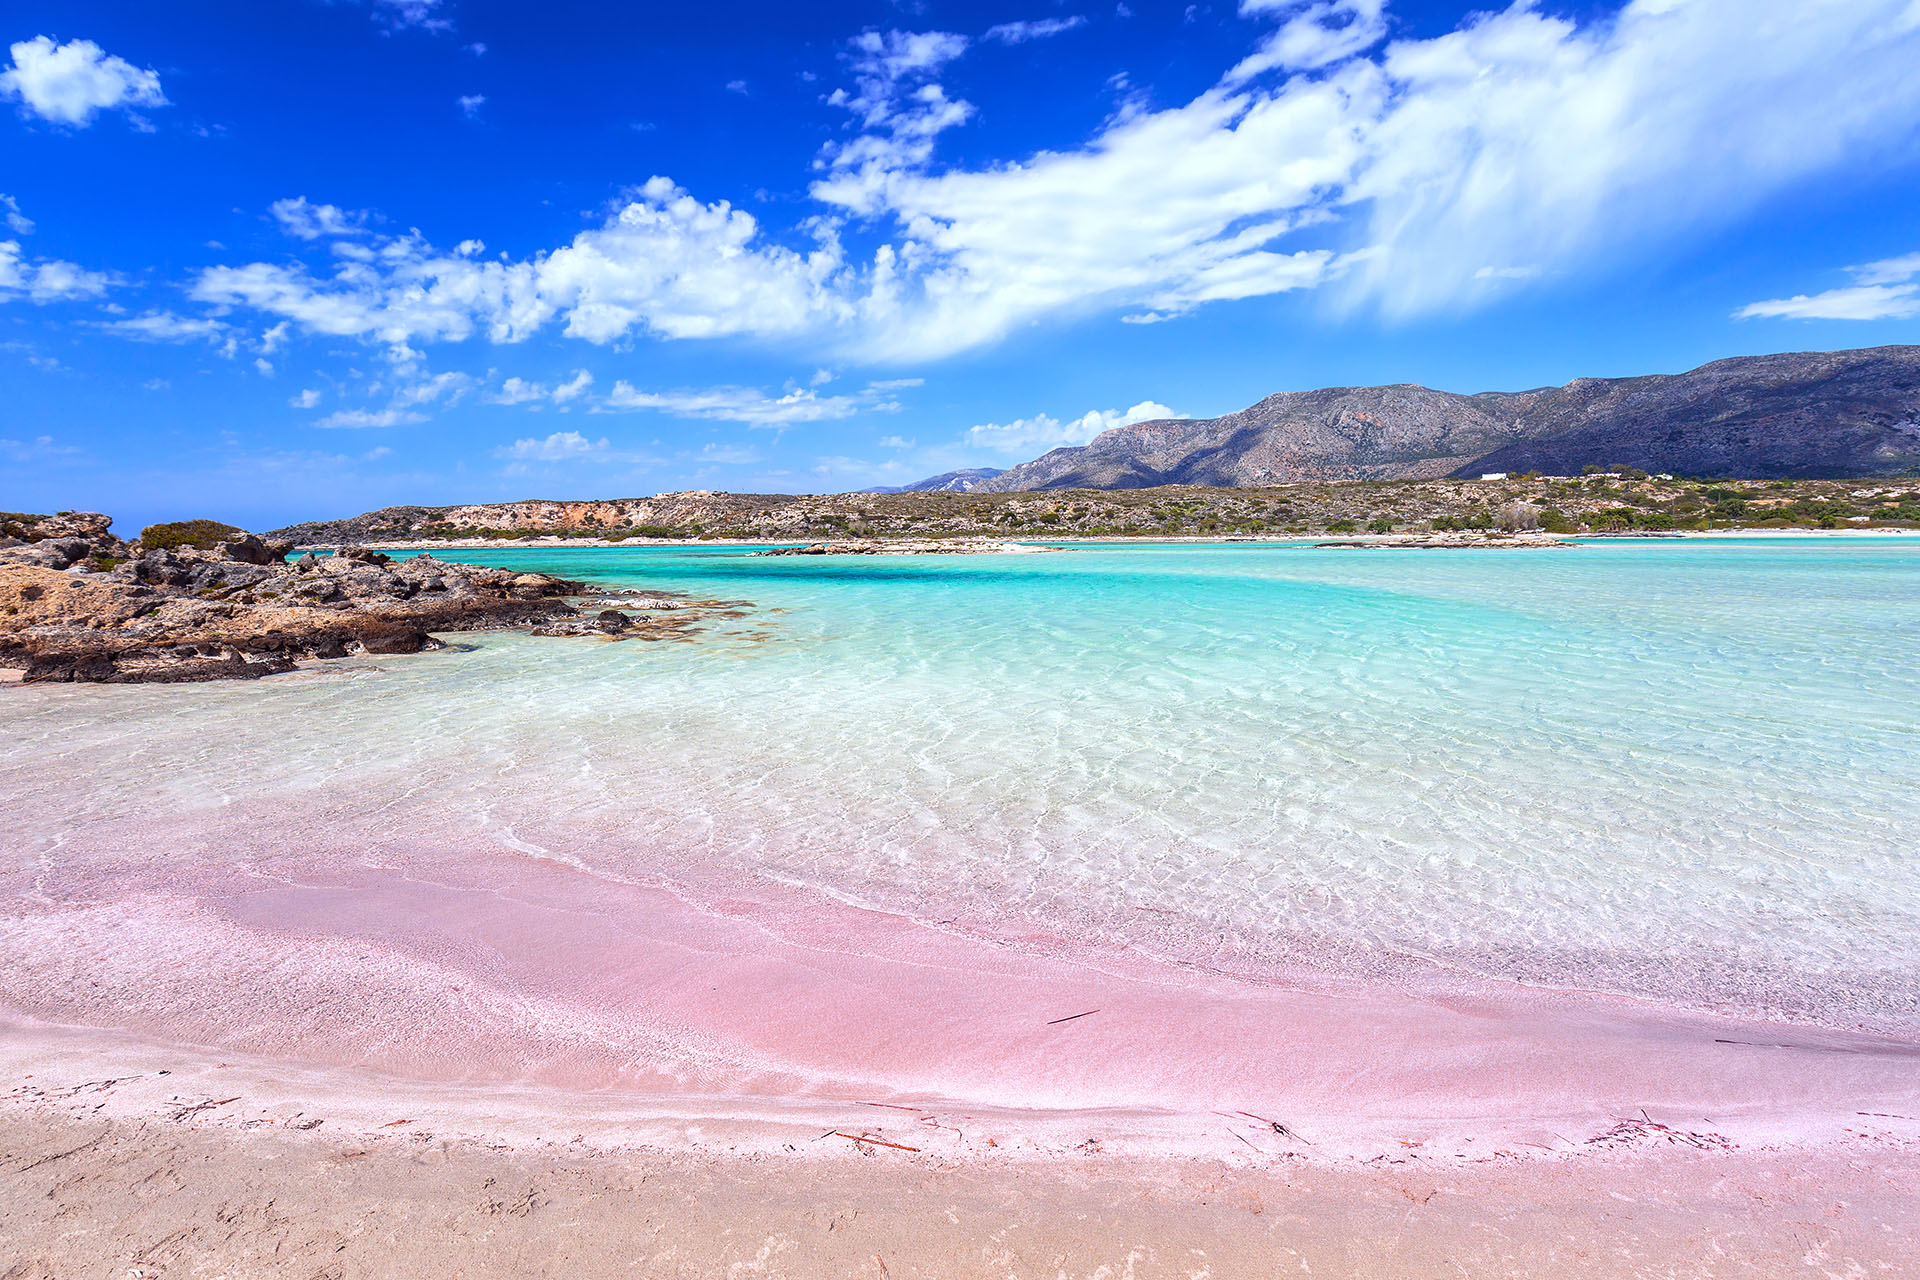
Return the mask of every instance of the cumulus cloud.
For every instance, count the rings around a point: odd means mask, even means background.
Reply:
[[[158,108],[167,105],[157,74],[109,54],[91,40],[77,39],[61,45],[44,35],[11,44],[11,65],[0,73],[0,96],[18,100],[23,111],[58,124],[85,128],[101,110],[138,107]]]
[[[529,438],[516,440],[513,444],[495,451],[496,456],[513,460],[551,462],[570,461],[610,453],[610,445],[607,439],[592,441],[576,431],[564,431],[551,434],[543,439]]]
[[[1920,314],[1920,252],[1848,268],[1855,284],[1814,294],[1751,303],[1735,312],[1736,319],[1767,318],[1841,320],[1907,319]]]
[[[457,102],[467,120],[477,120],[480,115],[481,109],[488,100],[483,94],[461,95]]]
[[[517,377],[511,377],[505,380],[498,391],[486,397],[488,403],[503,405],[517,405],[543,403],[566,404],[584,395],[594,382],[592,375],[584,369],[577,371],[570,379],[551,388],[543,383],[533,382]]]
[[[1083,16],[1075,15],[1068,17],[1001,23],[986,30],[984,38],[1004,44],[1015,45],[1051,37],[1084,26],[1088,20]]]
[[[954,32],[865,32],[846,54],[854,85],[829,99],[849,111],[856,135],[823,150],[810,192],[819,210],[790,229],[770,228],[726,202],[707,202],[657,176],[568,244],[523,259],[487,261],[407,235],[331,244],[327,268],[258,262],[206,271],[193,287],[201,302],[283,318],[316,333],[390,343],[523,338],[551,324],[594,344],[631,337],[786,339],[872,361],[933,358],[992,343],[1035,323],[1101,313],[1152,323],[1225,301],[1318,288],[1336,308],[1370,308],[1392,319],[1447,311],[1654,251],[1668,238],[1725,224],[1765,198],[1903,143],[1920,123],[1920,10],[1909,0],[1642,0],[1582,21],[1525,4],[1472,16],[1442,36],[1386,41],[1391,19],[1378,0],[1247,0],[1242,12],[1264,27],[1252,52],[1187,103],[1122,111],[1080,145],[979,168],[938,166],[933,141],[973,112],[935,79],[970,43]],[[876,246],[855,256],[842,243],[854,226]]]
[[[349,212],[331,204],[314,204],[303,196],[276,201],[270,207],[270,213],[287,233],[306,240],[355,235],[363,229],[367,216],[364,212]]]
[[[317,407],[322,398],[322,393],[317,389],[304,389],[289,401],[290,406],[298,409],[309,410]]]
[[[1151,401],[1143,401],[1125,410],[1093,410],[1075,419],[1061,421],[1043,413],[1002,424],[984,424],[971,427],[965,441],[970,446],[983,447],[1010,454],[1027,454],[1064,446],[1085,444],[1103,431],[1140,422],[1184,417],[1164,405]]]
[[[101,296],[112,283],[112,278],[104,273],[92,272],[70,262],[54,259],[28,259],[17,241],[0,241],[0,302],[21,295],[40,305],[51,302]]]

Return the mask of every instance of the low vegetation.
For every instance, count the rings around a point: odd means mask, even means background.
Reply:
[[[142,530],[139,541],[145,551],[188,547],[201,550],[210,550],[217,543],[245,532],[235,526],[208,519],[196,519],[151,525]]]
[[[1259,488],[1167,487],[1131,490],[1078,490],[992,494],[948,493],[764,495],[695,492],[638,499],[564,503],[539,501],[456,508],[394,508],[349,520],[292,527],[277,533],[304,543],[459,540],[512,540],[553,536],[621,543],[641,538],[776,541],[869,537],[1131,538],[1136,537],[1295,537],[1327,534],[1450,531],[1628,534],[1755,528],[1920,527],[1920,479],[1757,481],[1679,478],[1619,468],[1570,477],[1515,475],[1499,479],[1296,483]]]

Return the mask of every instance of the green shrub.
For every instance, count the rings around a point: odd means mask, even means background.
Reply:
[[[1370,521],[1367,527],[1371,532],[1382,534],[1391,533],[1395,527],[1395,521],[1391,518],[1383,516]]]
[[[1555,508],[1547,508],[1541,512],[1539,519],[1540,528],[1544,531],[1557,534],[1574,532],[1578,526],[1565,513]]]
[[[1358,525],[1353,520],[1338,520],[1326,524],[1327,531],[1331,533],[1351,533],[1357,531]]]
[[[237,527],[208,519],[191,520],[151,525],[142,530],[139,541],[147,551],[185,547],[209,551],[216,543],[245,532]]]

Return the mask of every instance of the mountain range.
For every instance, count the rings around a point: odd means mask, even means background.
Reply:
[[[1574,475],[1587,466],[1634,466],[1653,473],[1742,478],[1835,478],[1920,472],[1920,346],[1892,346],[1861,350],[1740,357],[1716,361],[1684,373],[1620,378],[1580,378],[1558,387],[1464,395],[1408,384],[1277,393],[1242,411],[1216,418],[1152,420],[1110,429],[1085,445],[1060,448],[1006,471],[950,472],[892,492],[934,489],[979,492],[1139,488],[1173,484],[1243,487],[1297,481],[1396,480],[1528,471]]]

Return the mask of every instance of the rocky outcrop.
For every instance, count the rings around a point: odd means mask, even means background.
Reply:
[[[129,545],[111,533],[112,518],[101,513],[65,512],[52,516],[0,512],[0,561],[63,570],[79,563],[124,560],[130,553]]]
[[[1718,361],[1682,374],[1609,379],[1581,378],[1562,386],[1522,392],[1460,395],[1413,385],[1327,389],[1274,395],[1243,411],[1215,419],[1150,421],[1108,430],[1084,446],[1061,448],[977,484],[977,492],[1143,488],[1170,484],[1245,487],[1282,483],[1420,479],[1527,471],[1570,476],[1589,466],[1629,466],[1656,473],[1765,479],[1870,477],[1920,472],[1920,346],[1746,357]]]
[[[206,552],[189,549],[156,550],[103,569],[104,561],[81,555],[55,568],[68,549],[46,555],[49,538],[0,549],[0,667],[20,671],[27,681],[165,682],[260,676],[289,669],[300,659],[417,652],[437,645],[432,633],[547,624],[579,612],[564,597],[581,591],[581,585],[545,575],[444,562],[427,555],[399,561],[371,551],[285,562],[287,545],[245,534]]]

